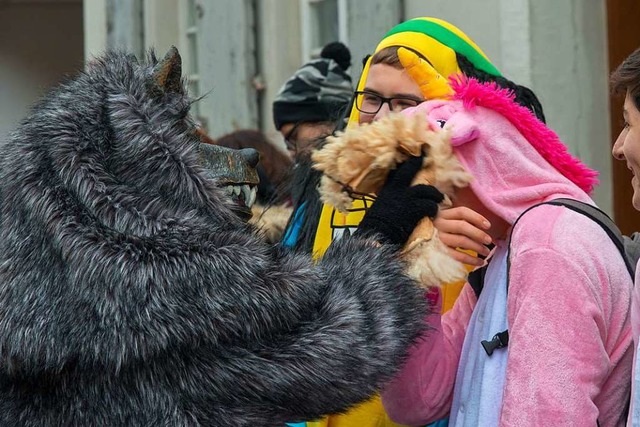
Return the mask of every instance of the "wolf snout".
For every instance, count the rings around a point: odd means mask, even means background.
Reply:
[[[242,157],[247,163],[250,167],[255,168],[258,164],[260,159],[260,155],[258,151],[252,148],[245,148],[240,150],[240,153]]]

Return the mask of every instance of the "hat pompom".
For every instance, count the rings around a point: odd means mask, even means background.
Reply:
[[[321,57],[327,59],[333,59],[342,69],[346,71],[350,67],[351,63],[351,54],[347,46],[340,42],[332,42],[324,46],[320,54]]]

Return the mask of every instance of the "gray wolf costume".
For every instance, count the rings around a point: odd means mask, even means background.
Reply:
[[[110,53],[90,63],[87,70],[50,93],[37,105],[0,149],[0,426],[282,426],[285,421],[309,419],[345,409],[370,397],[392,376],[421,327],[426,308],[422,293],[405,274],[391,247],[375,247],[370,240],[354,236],[335,243],[318,265],[308,257],[265,244],[233,210],[233,202],[198,162],[198,139],[189,111],[190,103],[181,80],[179,54],[173,48],[161,62],[151,56],[144,64],[123,53]]]

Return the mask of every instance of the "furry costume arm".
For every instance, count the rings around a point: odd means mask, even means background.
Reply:
[[[306,256],[287,253],[262,242],[231,212],[231,203],[199,167],[196,154],[197,142],[188,114],[190,102],[176,81],[175,69],[166,70],[164,62],[147,68],[113,53],[52,94],[35,109],[2,152],[0,170],[2,203],[0,305],[1,403],[0,424],[12,425],[16,419],[36,425],[101,425],[98,413],[114,425],[183,425],[194,424],[226,426],[279,425],[294,419],[309,419],[345,408],[370,397],[393,373],[409,345],[423,328],[422,315],[427,308],[415,283],[403,274],[401,262],[388,250],[356,237],[337,243],[317,266]]]
[[[51,281],[20,285],[2,323],[6,339],[1,343],[13,361],[11,373],[35,378],[62,368],[73,360],[83,369],[125,373],[142,363],[162,378],[162,385],[189,402],[209,401],[207,412],[198,414],[203,419],[220,417],[222,412],[255,406],[275,420],[309,419],[344,409],[371,396],[394,372],[408,346],[422,327],[420,318],[425,309],[415,285],[401,273],[401,266],[388,251],[356,238],[336,243],[318,267],[313,267],[307,257],[276,252],[241,234],[212,233],[204,246],[191,241],[191,251],[148,255],[159,260],[155,264],[148,258],[130,258],[118,268],[123,274],[112,282],[93,274],[93,283],[107,286],[108,293],[97,292],[83,279],[75,283],[88,285],[63,291]],[[42,307],[29,317],[31,301]],[[77,273],[84,278],[93,273],[88,269]],[[202,407],[188,408],[196,414]]]
[[[376,249],[368,242],[355,238],[337,242],[331,247],[317,268],[298,265],[299,277],[288,277],[289,284],[302,287],[313,297],[317,306],[300,310],[304,317],[300,322],[284,324],[278,329],[264,325],[257,325],[265,335],[260,339],[215,348],[206,345],[194,350],[193,357],[203,361],[221,352],[204,372],[208,384],[216,386],[180,391],[197,393],[191,397],[223,403],[222,412],[236,406],[255,405],[268,413],[273,425],[297,419],[313,419],[325,414],[343,410],[375,393],[394,372],[402,360],[406,347],[424,326],[418,319],[425,308],[415,287],[401,274],[401,266],[390,260],[391,253],[385,248]],[[282,257],[282,264],[300,263],[300,258],[287,254]],[[297,305],[295,300],[273,302],[284,307]],[[219,364],[220,357],[225,360],[224,365]],[[232,394],[224,392],[233,388]]]
[[[202,171],[196,158],[197,142],[188,113],[190,102],[179,83],[179,58],[176,52],[160,64],[141,65],[116,52],[94,63],[86,73],[58,89],[34,110],[3,150],[0,167],[0,192],[3,200],[0,248],[0,342],[1,424],[12,425],[18,417],[28,425],[27,414],[47,414],[46,423],[35,415],[33,425],[97,425],[97,410],[115,425],[150,425],[147,417],[163,417],[165,425],[279,425],[293,419],[309,419],[350,406],[371,396],[392,375],[407,347],[424,326],[421,319],[426,307],[414,282],[404,275],[395,254],[358,237],[336,243],[322,262],[314,266],[308,256],[287,253],[262,242],[231,212],[231,202]]]
[[[451,310],[443,315],[439,313],[439,306],[433,308],[434,312],[426,316],[426,322],[434,328],[426,332],[411,349],[407,362],[394,379],[385,388],[381,394],[384,407],[391,419],[398,423],[409,425],[424,425],[443,418],[450,412],[458,366],[466,332],[477,298],[471,286],[466,284]]]

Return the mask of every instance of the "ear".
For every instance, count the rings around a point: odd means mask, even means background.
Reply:
[[[176,47],[172,46],[164,57],[153,69],[152,81],[153,85],[164,92],[176,92],[180,91],[182,87],[181,74],[181,58]]]

